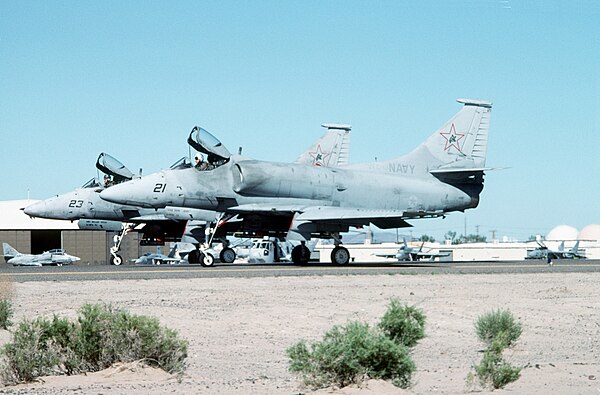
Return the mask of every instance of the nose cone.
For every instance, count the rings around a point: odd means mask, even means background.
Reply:
[[[46,201],[40,201],[35,203],[34,203],[24,208],[23,210],[25,214],[31,217],[37,217],[44,218],[48,216],[48,211]]]
[[[137,185],[137,180],[133,180],[109,187],[101,192],[100,195],[101,199],[114,203],[120,204],[142,206],[141,201],[144,199],[140,196],[141,192]]]
[[[114,203],[149,208],[160,208],[166,205],[163,201],[165,194],[166,183],[163,176],[156,174],[118,184],[106,189],[100,193],[100,197],[104,200]]]

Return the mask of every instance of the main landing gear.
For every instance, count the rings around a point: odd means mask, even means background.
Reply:
[[[331,262],[335,264],[344,265],[348,264],[350,260],[350,254],[347,248],[343,247],[341,244],[341,239],[339,234],[334,234],[330,236],[335,239],[335,246],[331,253]],[[301,265],[305,265],[309,262],[310,256],[310,251],[303,240],[301,244],[293,248],[291,255],[292,261],[294,264]]]
[[[299,265],[306,265],[309,261],[311,252],[303,240],[300,245],[296,246],[292,249],[291,258],[293,263]]]
[[[215,261],[214,252],[210,247],[212,243],[219,225],[224,220],[225,214],[221,214],[215,223],[207,224],[206,232],[207,238],[207,242],[199,245],[197,249],[192,251],[188,255],[188,262],[191,264],[200,264],[205,267],[213,266]],[[220,261],[224,263],[233,263],[236,258],[236,252],[228,246],[228,242],[226,238],[220,240],[223,245],[223,248],[220,253],[219,256]]]
[[[338,245],[332,250],[331,255],[331,259],[332,263],[338,264],[341,265],[345,265],[349,263],[350,259],[350,254],[347,248],[344,247],[340,245]]]

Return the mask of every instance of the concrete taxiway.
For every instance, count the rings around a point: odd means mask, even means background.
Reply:
[[[16,282],[39,281],[86,281],[128,279],[147,280],[151,279],[249,277],[267,277],[282,276],[365,275],[384,274],[388,275],[445,274],[449,273],[462,274],[558,273],[579,272],[600,272],[600,260],[555,260],[552,265],[539,261],[473,262],[446,262],[376,263],[352,263],[348,265],[320,264],[301,266],[289,264],[217,264],[212,267],[204,267],[197,265],[187,265],[133,266],[129,265],[119,266],[71,266],[15,267],[7,265],[0,266],[0,277],[9,277]]]

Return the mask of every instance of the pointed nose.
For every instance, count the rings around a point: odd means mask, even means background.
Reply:
[[[104,190],[100,193],[100,197],[104,200],[114,203],[121,204],[132,204],[135,197],[131,193],[131,188],[126,181],[125,183],[112,186]]]
[[[46,202],[44,201],[40,201],[35,203],[34,203],[24,208],[23,210],[25,214],[31,217],[43,217],[47,216],[48,211]]]
[[[138,180],[133,180],[112,186],[102,191],[99,195],[102,199],[112,203],[135,206],[151,208],[153,207],[144,187],[146,185]]]

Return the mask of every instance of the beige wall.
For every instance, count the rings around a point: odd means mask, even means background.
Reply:
[[[87,264],[98,265],[107,264],[106,235],[106,231],[78,230],[66,230],[62,232],[62,248],[69,254],[82,258],[76,265],[89,265]]]
[[[82,259],[74,265],[109,265],[110,248],[113,246],[113,239],[115,232],[96,231],[88,230],[63,230],[61,233],[61,240],[62,248],[69,254]],[[155,246],[139,246],[140,233],[135,232],[130,232],[125,237],[121,245],[121,251],[118,253],[123,257],[125,265],[131,264],[131,260],[137,258],[146,252],[154,253],[158,248]],[[0,230],[0,243],[5,242],[9,244],[22,253],[31,253],[31,231],[27,230]],[[169,252],[169,242],[166,245],[161,247],[163,254],[167,255]]]
[[[27,230],[0,230],[0,243],[4,243],[4,242],[9,244],[18,251],[22,253],[31,253],[31,232]]]

